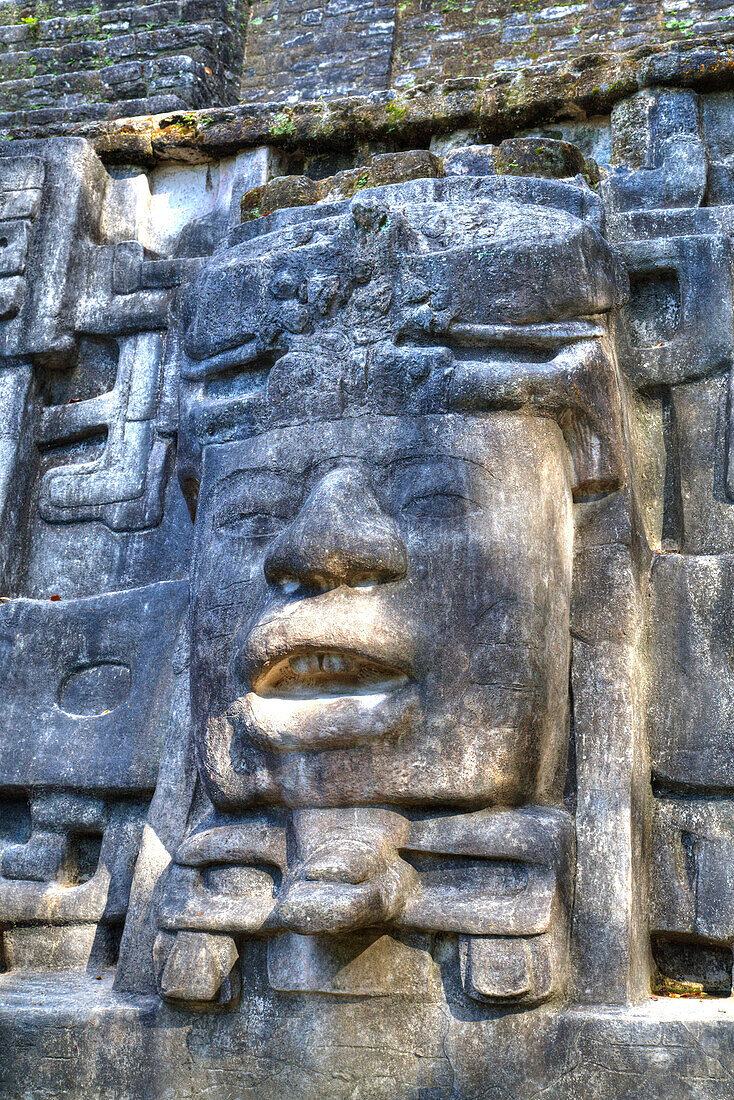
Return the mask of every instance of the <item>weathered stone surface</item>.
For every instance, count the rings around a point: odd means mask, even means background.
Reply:
[[[27,116],[46,126],[71,119],[96,120],[155,111],[196,108],[237,102],[243,53],[242,5],[221,0],[170,0],[132,5],[115,2],[84,6],[71,0],[52,0],[48,3],[18,3],[8,0],[0,8],[0,110],[6,122]]]
[[[734,867],[732,814],[732,330],[729,93],[706,93],[650,54],[648,80],[575,148],[558,129],[490,145],[474,131],[433,149],[362,148],[346,128],[321,147],[304,132],[252,152],[231,132],[208,146],[191,121],[176,156],[233,155],[207,167],[108,170],[81,138],[7,144],[0,157],[0,514],[3,518],[0,689],[0,1091],[11,1097],[295,1098],[664,1097],[716,1100],[733,1095],[731,995]],[[594,187],[592,158],[606,147],[604,184]]]
[[[614,87],[616,77],[598,77],[599,59],[606,57],[613,70],[663,44],[673,50],[649,67],[652,84],[670,83],[673,76],[684,78],[673,52],[706,42],[697,62],[715,80],[722,72],[714,43],[726,37],[732,9],[722,0],[701,0],[674,6],[667,0],[625,5],[605,0],[543,5],[522,0],[464,3],[459,0],[259,0],[171,0],[133,5],[114,2],[84,6],[74,0],[5,0],[0,10],[0,99],[3,125],[40,136],[72,120],[84,123],[176,110],[186,112],[243,102],[289,104],[412,89],[418,84],[452,82],[483,83],[496,77],[511,95],[518,78],[544,88],[557,87],[568,112],[570,84],[588,69],[598,78],[588,87],[603,95],[603,85]],[[287,113],[280,125],[289,127]]]
[[[598,181],[598,172],[593,161],[588,165],[578,149],[566,142],[545,138],[507,140],[497,147],[487,145],[458,148],[442,159],[429,152],[420,151],[377,154],[358,167],[315,181],[306,176],[281,176],[245,193],[241,202],[242,222],[265,216],[278,210],[351,198],[361,190],[418,179],[439,177],[443,175],[478,176],[504,175],[562,179],[583,173],[589,181]]]
[[[431,139],[460,130],[494,142],[531,126],[595,118],[642,89],[661,87],[691,89],[701,92],[727,91],[734,83],[733,35],[723,32],[711,37],[680,41],[672,45],[653,40],[624,52],[594,52],[549,73],[523,67],[515,74],[502,72],[424,83],[368,95],[332,96],[314,101],[254,103],[186,111],[148,104],[151,114],[110,121],[92,119],[72,122],[60,112],[54,117],[39,117],[42,112],[26,112],[6,118],[7,135],[13,139],[68,133],[88,138],[105,161],[124,164],[169,161],[200,162],[266,143],[285,150],[349,152],[370,143],[380,143],[385,149],[426,147]]]

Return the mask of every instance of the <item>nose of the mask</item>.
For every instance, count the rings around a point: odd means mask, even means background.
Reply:
[[[265,560],[265,573],[269,583],[279,585],[291,582],[305,587],[327,590],[342,585],[355,586],[385,583],[405,576],[407,565],[406,549],[396,524],[381,508],[368,480],[360,470],[349,467],[331,471],[325,475],[311,493],[297,516],[272,544]]]

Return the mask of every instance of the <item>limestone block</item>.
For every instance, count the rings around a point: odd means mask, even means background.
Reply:
[[[734,907],[731,900],[734,883],[734,833],[731,826],[731,800],[710,801],[699,796],[695,798],[669,795],[656,799],[653,823],[653,848],[651,894],[651,925],[654,932],[683,937],[691,937],[691,942],[731,945],[734,941]]]
[[[236,947],[231,937],[179,931],[175,936],[164,964],[160,978],[160,994],[170,1001],[230,1003],[234,995],[234,978],[232,971],[238,957]]]
[[[31,785],[104,790],[112,787],[125,791],[152,791],[156,781],[158,757],[166,714],[166,691],[170,689],[170,672],[166,667],[186,600],[186,587],[175,581],[141,589],[73,601],[11,601],[0,604],[5,683],[1,704],[3,749],[0,782],[4,785]],[[30,721],[38,732],[36,742],[18,735]]]
[[[674,385],[690,378],[701,378],[728,369],[733,356],[731,284],[732,255],[730,238],[716,234],[704,236],[660,237],[655,239],[625,243],[621,249],[631,282],[630,300],[619,317],[620,352],[625,370],[638,386]]]
[[[552,972],[551,951],[548,936],[526,938],[472,937],[464,941],[463,977],[465,989],[469,996],[478,1001],[492,1003],[538,1004],[550,996],[552,985]]]
[[[413,934],[397,935],[368,930],[337,937],[329,935],[299,935],[287,932],[268,940],[268,976],[273,989],[289,993],[317,993],[344,996],[369,996],[406,995],[429,999],[435,998],[439,980],[438,969],[430,954],[430,937]]]
[[[698,98],[694,93],[678,89],[655,89],[645,90],[615,106],[612,113],[613,161],[618,166],[603,185],[606,200],[614,211],[641,209],[700,206],[705,192],[707,175],[706,154],[700,126]]]
[[[730,203],[734,197],[734,150],[731,139],[731,123],[734,104],[731,93],[723,93],[702,97],[701,102],[701,124],[709,163],[706,200],[709,205]]]
[[[734,762],[731,733],[734,710],[734,682],[731,663],[731,556],[660,554],[655,559],[649,596],[648,621],[649,670],[647,716],[653,776],[663,785],[680,786],[698,790],[726,790],[734,784]]]

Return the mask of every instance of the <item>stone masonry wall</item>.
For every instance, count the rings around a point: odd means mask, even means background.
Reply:
[[[536,76],[567,71],[579,58],[604,52],[619,56],[642,45],[720,35],[731,29],[734,7],[725,0],[596,0],[548,4],[543,0],[325,0],[169,0],[124,6],[117,0],[0,0],[0,130],[48,131],[62,124],[231,105],[240,102],[294,102],[412,87],[423,83],[525,70]]]
[[[248,23],[242,97],[245,101],[318,98],[322,94],[348,94],[357,90],[379,90],[388,87],[395,25],[395,3],[390,0],[262,0],[253,0]]]
[[[644,0],[583,0],[549,4],[544,0],[407,0],[400,4],[390,79],[395,88],[432,80],[438,81],[466,76],[480,76],[493,71],[531,69],[535,75],[564,69],[579,56],[611,51],[618,53],[648,44],[710,35],[730,29],[734,14],[734,5],[728,7],[726,0]]]
[[[396,4],[377,0],[252,0],[247,31],[242,101],[292,101],[387,88],[401,88],[430,81],[482,76],[497,71],[531,69],[536,75],[566,69],[575,58],[602,51],[623,52],[646,44],[687,39],[725,32],[734,20],[734,7],[725,0],[582,0],[551,4],[540,0],[401,0]]]
[[[663,45],[684,53],[697,44],[717,51],[708,84],[729,64],[734,3],[725,0],[585,0],[548,4],[543,0],[223,0],[168,0],[123,6],[116,0],[0,0],[0,134],[42,136],[72,125],[90,125],[127,117],[184,111],[178,122],[196,126],[192,112],[250,103],[259,112],[268,104],[326,103],[344,97],[407,94],[453,80],[453,92],[507,82],[507,101],[529,82],[523,99],[574,100],[569,83],[584,81],[595,111],[604,110],[637,86],[628,80],[609,88],[608,102],[603,102],[609,73]],[[391,118],[392,137],[398,138],[403,108],[396,102]],[[292,127],[290,115],[274,127],[271,137],[286,137]],[[523,110],[509,129],[535,122],[534,111]]]
[[[0,0],[0,125],[19,124],[52,125],[60,121],[99,119],[237,102],[242,58],[242,12],[246,0],[179,0],[126,6],[112,0],[89,4],[86,0],[56,0],[26,4],[10,0]]]

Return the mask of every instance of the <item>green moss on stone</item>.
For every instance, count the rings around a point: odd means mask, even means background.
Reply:
[[[288,112],[284,111],[277,115],[272,122],[270,129],[271,134],[275,137],[288,137],[293,135],[296,130],[296,125],[294,119]]]

